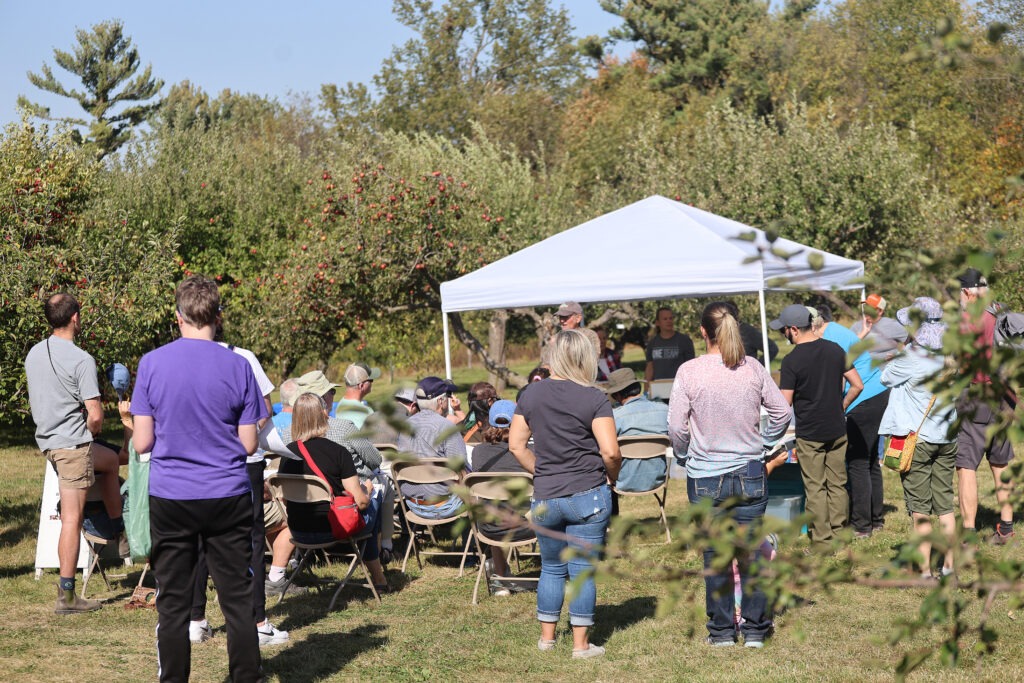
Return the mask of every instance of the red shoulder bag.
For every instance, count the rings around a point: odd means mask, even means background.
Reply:
[[[298,448],[308,466],[319,478],[323,480],[331,492],[332,498],[329,509],[328,518],[333,536],[339,540],[346,540],[359,533],[366,527],[366,523],[355,502],[352,495],[345,493],[336,496],[327,479],[312,459],[303,441],[297,441]]]

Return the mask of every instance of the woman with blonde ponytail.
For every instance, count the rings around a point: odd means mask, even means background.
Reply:
[[[763,517],[768,500],[763,452],[765,444],[774,442],[783,435],[792,418],[791,409],[767,370],[755,359],[745,355],[738,322],[727,302],[715,302],[705,307],[701,319],[701,333],[707,348],[707,354],[683,364],[677,372],[670,399],[668,425],[677,459],[685,462],[688,496],[692,505],[706,498],[742,526],[755,524]],[[714,646],[735,645],[733,572],[731,568],[720,573],[705,575],[708,643]],[[742,632],[746,647],[761,647],[770,631],[772,616],[766,597],[755,582],[749,583],[751,554],[737,557],[743,591],[741,602]],[[704,549],[704,568],[711,568],[714,555],[712,549]],[[762,406],[769,417],[763,434],[760,428],[760,413]]]

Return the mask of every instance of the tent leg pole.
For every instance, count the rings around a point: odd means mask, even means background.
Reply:
[[[771,369],[770,364],[771,360],[770,356],[768,340],[768,333],[765,298],[764,289],[759,289],[758,294],[759,298],[760,316],[762,335],[763,353],[765,361],[765,367],[770,373]]]
[[[450,347],[449,328],[447,313],[442,312],[443,332],[443,338],[444,346],[446,378],[451,380],[452,376],[451,355]]]

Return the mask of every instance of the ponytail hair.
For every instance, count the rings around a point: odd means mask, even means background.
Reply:
[[[716,345],[722,357],[723,362],[729,369],[734,368],[743,363],[746,356],[745,349],[740,334],[738,321],[729,303],[725,302],[713,302],[705,307],[701,317],[701,325],[708,337],[709,342]]]

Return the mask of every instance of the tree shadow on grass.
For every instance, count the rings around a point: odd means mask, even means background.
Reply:
[[[0,548],[11,547],[36,534],[38,526],[40,504],[37,500],[29,503],[0,503],[0,522],[3,530],[0,534]]]
[[[358,627],[347,633],[317,633],[282,650],[273,656],[264,659],[264,669],[267,676],[276,675],[282,683],[304,683],[308,681],[329,679],[362,653],[372,649],[384,647],[389,639],[381,633],[385,627],[376,623]]]
[[[634,624],[653,617],[656,611],[657,599],[653,596],[633,597],[617,605],[597,605],[595,611],[595,623],[590,634],[591,640],[600,643],[607,641],[615,631],[624,630]]]
[[[278,605],[276,595],[268,595],[266,608],[268,613],[283,630],[300,629],[311,625],[334,613],[346,611],[350,602],[366,601],[375,606],[376,602],[368,588],[350,579],[349,583],[344,587],[336,602],[332,611],[328,612],[328,607],[337,588],[337,582],[325,583],[321,586],[307,586],[307,592],[300,594],[289,594]]]

